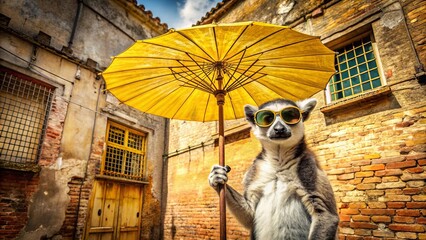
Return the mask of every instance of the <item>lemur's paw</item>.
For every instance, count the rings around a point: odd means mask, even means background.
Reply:
[[[214,188],[216,190],[221,183],[221,185],[226,184],[226,183],[228,179],[227,174],[231,169],[229,166],[225,166],[225,167],[218,165],[214,165],[212,168],[211,173],[210,173],[208,178],[210,186]]]

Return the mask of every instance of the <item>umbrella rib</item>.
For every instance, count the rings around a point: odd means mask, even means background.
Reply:
[[[215,62],[216,60],[212,58],[213,57],[209,55],[211,54],[209,54],[200,46],[193,40],[181,32],[177,31],[175,32],[177,33],[185,38],[191,42],[196,46],[210,58],[210,60],[206,59],[207,58],[201,57],[199,56],[201,58],[205,59],[206,61],[210,61]],[[197,55],[194,54],[194,56],[198,56]]]
[[[283,45],[269,49],[266,50],[261,52],[258,52],[254,54],[250,55],[245,58],[247,58],[261,54],[273,51],[278,49],[283,48],[294,45],[309,41],[318,38],[316,37],[313,37],[309,38],[298,41]],[[247,47],[248,48],[252,47],[253,46],[263,40],[267,38],[266,37]],[[241,49],[241,51],[234,55],[229,58],[228,59],[228,60],[233,58],[234,57],[239,53],[242,51]],[[278,31],[274,33],[274,34],[279,32],[280,31]],[[271,34],[267,36],[269,36],[274,35],[272,34]]]
[[[231,79],[232,79],[240,65],[242,60],[243,59],[246,52],[245,49],[238,63],[235,68],[234,72],[233,73],[230,77],[228,82],[225,84],[224,89],[226,89],[228,85],[229,84]]]
[[[303,52],[303,53],[296,55],[289,56],[289,55],[284,56],[272,57],[266,58],[262,58],[262,60],[270,60],[281,59],[296,58],[300,58],[313,56],[321,56],[336,55],[333,53],[307,53]],[[250,57],[256,56],[257,54],[252,54],[251,56],[247,56],[246,59]],[[265,52],[261,52],[262,54],[266,52],[264,51]]]
[[[243,88],[244,90],[250,97],[255,103],[258,107],[260,105],[253,96],[250,92],[251,91],[249,91],[244,87],[246,86],[241,86],[242,90]]]
[[[237,118],[235,110],[235,107],[232,101],[232,99],[230,95],[231,94],[227,94],[228,97],[230,101],[229,101],[231,105],[234,117],[234,119],[238,119]]]
[[[142,41],[144,43],[156,46],[162,47],[167,49],[171,49],[179,52],[186,53],[187,53],[186,51],[178,49],[179,48],[174,48],[172,47],[150,42]],[[208,56],[211,58],[205,51],[198,46],[195,42],[188,38],[180,32],[177,31],[175,32],[183,36],[193,43],[203,51]],[[195,54],[191,54],[207,61],[211,61],[211,59],[210,60],[204,57]]]
[[[191,80],[187,79],[190,81],[197,85],[199,85],[196,83],[199,83],[205,87],[206,89],[210,89],[213,92],[216,90],[210,87],[212,86],[210,85],[194,71],[183,65],[183,63],[177,61],[190,72],[198,78],[201,82],[197,82],[193,80]],[[212,81],[208,75],[200,65],[194,60],[193,60],[194,62],[198,67],[204,74],[204,77],[207,77],[212,85],[214,86],[213,82]],[[188,76],[191,76],[188,74],[187,72]],[[188,56],[192,59],[189,55]]]
[[[206,92],[211,93],[212,89],[208,86],[206,86],[200,82],[198,82],[194,81],[189,78],[191,76],[187,73],[185,73],[189,77],[182,75],[183,73],[181,73],[177,72],[172,69],[170,69],[175,79],[176,80],[183,83],[184,84],[183,86],[187,85],[188,86],[196,87],[197,88]],[[182,78],[186,80],[188,81],[184,81],[179,78],[180,77]],[[178,77],[175,76],[178,75],[179,77]]]
[[[147,109],[146,108],[145,112],[148,112],[155,106],[160,102],[165,99],[173,93],[179,89],[177,88],[175,88],[175,89],[165,95],[162,99],[151,106]],[[194,88],[190,95],[192,95],[192,94],[195,90]],[[175,113],[173,116],[174,116],[177,114]],[[175,79],[178,81],[180,80]]]
[[[165,99],[170,95],[179,89],[177,88],[175,88],[175,89],[168,93],[159,101],[155,103],[147,109],[146,108],[145,112],[148,112],[155,106],[160,102]]]
[[[267,35],[260,39],[248,46],[246,46],[246,49],[250,48],[255,45],[269,37],[278,33],[288,28],[282,28],[284,29],[279,29],[279,30]],[[233,55],[228,58],[227,59],[227,60],[231,59],[242,52],[243,51],[245,50],[241,50],[239,51]]]
[[[176,80],[177,79],[173,79],[173,80],[166,82],[163,83],[150,89],[144,91],[140,93],[135,96],[125,99],[126,100],[122,100],[120,101],[124,103],[134,99],[135,98],[146,93],[163,86],[168,84]],[[110,90],[109,88],[108,90]]]
[[[217,89],[212,80],[211,78],[210,80],[209,73],[206,73],[203,67],[200,66],[199,63],[188,54],[188,57],[192,59],[191,60],[199,67],[199,70],[200,68],[202,72],[203,70],[204,75],[207,77],[211,84],[211,86],[215,87],[214,88],[213,91],[217,90]]]
[[[249,26],[250,25],[247,25],[235,40],[231,46],[225,54],[224,57],[224,59],[226,55],[227,57],[227,55],[234,46],[236,43],[244,33],[247,29]]]
[[[194,92],[195,90],[194,88],[191,92],[186,98],[176,111],[172,117],[173,119],[179,111],[187,101]]]
[[[216,37],[216,31],[214,26],[212,29],[213,31],[214,39],[216,50],[216,59],[219,59],[219,54],[218,45]]]
[[[109,90],[121,87],[130,85],[135,83],[144,81],[148,80],[152,80],[152,79],[164,77],[172,75],[173,74],[163,74],[165,75],[160,75],[153,77],[142,79],[138,79],[138,80],[127,83],[122,84],[118,86],[108,88],[107,90]]]
[[[160,67],[149,67],[141,68],[143,67],[135,68],[131,68],[122,70],[110,71],[106,73],[103,73],[104,76],[104,74],[117,73],[121,73],[138,70],[142,70],[159,69],[170,68],[170,66],[162,66]],[[176,66],[172,68],[183,68],[183,66]],[[190,65],[192,66],[187,66],[190,67],[195,67],[195,65]],[[175,60],[178,61],[180,60]]]
[[[319,69],[303,67],[292,66],[276,65],[273,65],[269,66],[262,66],[268,68],[273,68],[290,69],[307,70],[321,72],[335,72],[334,70],[332,71],[324,69]],[[251,69],[251,66],[250,67]]]
[[[298,83],[300,84],[311,87],[319,88],[318,84],[315,84],[315,82],[308,82],[304,81],[303,83]],[[261,73],[259,74],[263,74],[262,76],[255,79],[256,80],[262,77],[267,76],[274,77],[278,79],[283,79],[285,78],[269,74]],[[243,85],[253,82],[254,81],[248,81],[247,83],[243,82],[248,79],[250,78],[248,77],[243,81],[238,82],[240,83],[238,84]],[[229,91],[235,90],[237,88],[234,83],[234,85]],[[260,71],[261,69],[251,74],[253,75]]]
[[[256,59],[248,68],[244,70],[241,74],[228,88],[229,89],[233,88],[233,87],[241,82],[244,82],[246,79],[251,77],[259,71],[263,69],[265,66],[262,67],[256,71],[252,74],[248,76],[245,75],[256,63],[259,59]],[[234,70],[237,71],[237,70],[238,69]]]
[[[228,88],[228,92],[231,91],[232,91],[238,88],[238,86],[235,86],[238,84],[240,87],[250,83],[256,81],[261,78],[267,76],[267,74],[264,74],[260,76],[255,78],[251,78],[253,75],[257,73],[258,72],[254,72],[251,76],[247,76],[243,81],[240,81],[232,86],[233,87]],[[250,81],[247,81],[248,80]]]
[[[210,100],[211,94],[209,94],[208,97],[206,104],[206,107],[204,108],[203,121],[204,123],[205,121],[205,120],[207,112],[208,105]]]

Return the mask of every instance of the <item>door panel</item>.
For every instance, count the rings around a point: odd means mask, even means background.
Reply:
[[[140,226],[142,199],[142,185],[133,185],[101,180],[96,180],[94,186],[92,196],[90,203],[90,213],[86,228],[86,239],[93,240],[134,240],[139,239],[140,231]]]

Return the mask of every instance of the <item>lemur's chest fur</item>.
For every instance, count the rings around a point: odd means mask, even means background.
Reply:
[[[266,159],[259,159],[254,163],[256,171],[254,173],[253,179],[250,184],[246,186],[246,196],[251,196],[255,210],[254,215],[254,222],[253,235],[258,239],[307,239],[308,237],[311,219],[300,199],[296,194],[296,189],[300,187],[301,183],[297,175],[297,167],[299,159],[286,159],[281,161],[276,158],[272,159],[266,155]],[[306,229],[306,231],[300,231],[300,229]]]

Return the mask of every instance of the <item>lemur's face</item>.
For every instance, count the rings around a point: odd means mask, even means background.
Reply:
[[[245,107],[246,118],[252,126],[254,135],[261,141],[268,141],[277,144],[290,146],[298,143],[304,137],[304,126],[303,122],[307,119],[310,113],[316,104],[316,99],[309,99],[296,103],[289,100],[280,99],[268,102],[260,106],[259,109],[253,106],[247,105]]]

